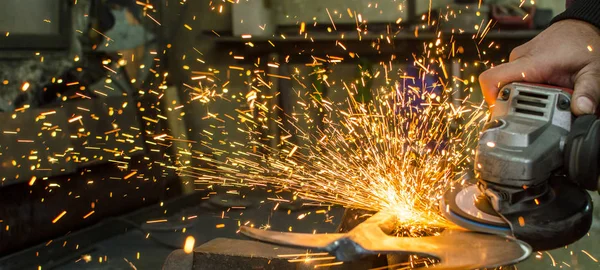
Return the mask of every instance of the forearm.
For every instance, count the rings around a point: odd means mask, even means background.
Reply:
[[[567,10],[554,18],[552,22],[555,22],[568,19],[574,19],[584,21],[593,25],[600,29],[600,0],[567,0]]]

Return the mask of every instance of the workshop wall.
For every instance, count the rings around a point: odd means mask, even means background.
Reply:
[[[552,10],[554,15],[556,15],[565,10],[565,1],[559,0],[536,0],[532,1],[528,0],[523,5],[528,6],[534,5],[539,8],[550,9]],[[418,13],[423,13],[428,11],[430,3],[431,3],[432,8],[439,8],[453,3],[453,0],[430,0],[432,1],[424,0],[416,0],[417,5],[416,9]],[[496,4],[511,3],[519,5],[521,1],[519,0],[484,0],[483,3]],[[343,0],[337,0],[340,1],[345,1]]]
[[[56,34],[58,31],[59,24],[46,23],[42,20],[33,20],[27,19],[23,20],[22,18],[45,18],[50,21],[58,21],[59,19],[57,15],[59,7],[55,1],[23,0],[3,0],[2,3],[3,7],[0,11],[0,32],[5,32],[9,30],[15,34]]]

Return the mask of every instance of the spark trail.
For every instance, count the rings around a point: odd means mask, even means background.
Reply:
[[[392,211],[398,218],[399,231],[412,237],[433,232],[438,228],[454,226],[439,214],[438,202],[443,193],[464,169],[470,168],[470,161],[480,125],[486,119],[486,110],[479,104],[470,104],[467,89],[462,89],[470,80],[448,75],[444,62],[457,53],[462,53],[462,46],[455,47],[454,30],[449,38],[444,39],[442,31],[429,32],[430,40],[426,40],[409,61],[410,68],[418,69],[418,76],[410,77],[395,62],[406,62],[392,55],[389,62],[380,62],[378,72],[371,71],[359,64],[360,78],[353,81],[332,81],[327,76],[335,74],[324,65],[334,66],[345,61],[345,57],[328,55],[323,57],[311,54],[313,62],[305,64],[314,69],[306,75],[296,69],[291,76],[276,76],[260,68],[261,59],[257,59],[253,69],[231,64],[227,72],[245,74],[249,79],[246,92],[230,93],[223,88],[223,94],[206,96],[203,102],[208,103],[215,99],[236,100],[246,97],[236,116],[224,115],[232,121],[211,113],[202,120],[215,122],[201,134],[208,139],[198,143],[203,149],[210,149],[211,154],[195,149],[179,149],[193,158],[202,162],[202,166],[190,166],[191,162],[181,161],[177,167],[181,175],[193,177],[198,188],[213,185],[268,188],[275,187],[278,191],[292,191],[294,199],[300,198],[317,202],[373,211]],[[296,92],[295,110],[285,111],[272,101],[277,98],[271,82],[276,79],[287,79],[300,85]],[[320,92],[314,81],[308,82],[302,79],[313,76],[318,78],[317,83],[345,93],[343,99],[330,100]],[[371,47],[376,50],[393,43],[395,36],[403,33],[392,31],[388,26],[386,33],[373,41]],[[214,142],[213,134],[224,131],[232,138],[231,130],[246,135],[247,141],[241,142],[230,139]],[[423,14],[422,25],[415,28],[415,38],[419,38],[419,29],[433,30],[439,25],[439,21]],[[342,33],[332,46],[341,46],[340,52],[356,59],[361,57],[340,44],[345,43],[346,33]],[[365,24],[359,24],[356,33],[359,40],[370,37]],[[385,86],[373,88],[368,82],[379,76],[385,76]],[[307,40],[313,37],[303,22],[299,31]],[[439,16],[439,20],[444,21],[456,14],[451,10]],[[460,99],[451,98],[457,90],[464,96]],[[280,68],[280,63],[269,63],[268,68]],[[484,37],[474,34],[472,39],[482,41]],[[424,83],[431,78],[435,78],[436,83]],[[236,61],[247,57],[233,55]],[[462,34],[463,30],[458,29],[455,34]],[[415,82],[421,82],[420,87],[415,86]],[[269,40],[270,47],[276,45]]]
[[[318,99],[308,91],[299,112],[269,120],[268,115],[272,115],[266,103],[261,106],[256,103],[257,117],[250,117],[247,113],[240,116],[248,120],[237,129],[248,134],[250,142],[236,151],[219,150],[228,153],[224,162],[214,158],[200,157],[208,165],[201,168],[181,166],[180,170],[182,174],[195,177],[195,185],[223,184],[227,185],[260,187],[273,186],[279,189],[292,191],[296,197],[314,201],[341,205],[346,207],[377,211],[391,211],[399,217],[398,224],[407,235],[415,235],[436,228],[453,226],[439,214],[438,201],[444,190],[469,163],[469,157],[472,153],[471,145],[477,137],[478,126],[486,115],[479,104],[475,105],[465,102],[457,107],[446,100],[453,90],[436,85],[420,88],[406,87],[407,81],[420,78],[401,79],[392,86],[377,89],[371,102],[360,102],[356,99],[357,93],[352,87],[345,87],[347,99],[342,103]],[[261,139],[269,121],[275,121],[281,134],[278,147],[271,147]],[[323,124],[302,128],[300,115],[309,118],[309,111],[323,111]]]

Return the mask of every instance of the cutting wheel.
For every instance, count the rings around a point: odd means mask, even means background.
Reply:
[[[589,231],[592,220],[592,201],[588,193],[571,183],[561,176],[550,177],[548,182],[550,191],[544,200],[540,200],[539,204],[533,201],[526,201],[511,206],[498,213],[492,208],[488,200],[475,185],[452,189],[446,192],[440,204],[441,211],[446,218],[465,229],[493,234],[513,236],[528,243],[536,251],[553,249],[563,247],[577,241]]]
[[[478,189],[476,185],[471,185],[464,188],[455,188],[445,193],[443,200],[441,202],[441,210],[443,214],[447,219],[464,228],[477,231],[495,234],[511,235],[510,225],[500,216],[494,211]]]

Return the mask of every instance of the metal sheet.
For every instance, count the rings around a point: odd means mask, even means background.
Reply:
[[[524,242],[506,237],[459,230],[447,230],[438,236],[414,238],[389,236],[386,232],[394,223],[395,216],[380,212],[359,225],[348,233],[344,234],[311,234],[272,232],[248,227],[242,227],[240,232],[255,239],[272,243],[289,246],[325,250],[336,256],[337,260],[348,261],[355,260],[363,256],[373,254],[387,253],[428,256],[438,259],[439,263],[426,269],[467,269],[490,268],[515,264],[528,258],[531,254],[531,247]]]

